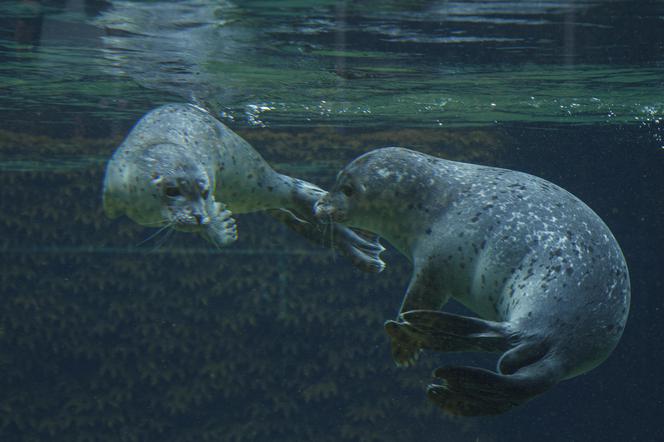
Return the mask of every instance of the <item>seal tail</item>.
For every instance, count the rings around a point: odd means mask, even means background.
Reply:
[[[466,416],[490,415],[502,413],[544,392],[557,382],[560,376],[548,357],[549,348],[544,342],[522,336],[511,330],[508,323],[490,321],[437,311],[418,310],[402,313],[403,322],[394,322],[387,331],[394,338],[406,340],[420,348],[449,352],[454,351],[482,351],[503,353],[498,362],[498,372],[475,367],[441,367],[435,371],[434,376],[443,380],[441,384],[430,384],[427,390],[427,396],[448,414]]]

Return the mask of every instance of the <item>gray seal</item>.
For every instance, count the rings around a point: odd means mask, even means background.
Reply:
[[[458,415],[485,415],[501,413],[538,395],[559,382],[589,371],[606,359],[618,343],[627,320],[630,298],[628,269],[618,243],[600,217],[574,195],[543,179],[516,171],[444,160],[403,148],[376,149],[354,160],[339,173],[334,187],[315,204],[316,216],[377,233],[412,261],[413,274],[396,321],[386,321],[385,328],[391,339],[393,357],[398,364],[410,364],[421,348],[446,352],[481,351],[501,353],[496,372],[476,367],[450,366],[438,368],[434,374],[444,382],[428,386],[427,396],[447,413]],[[439,311],[450,298],[456,299],[480,317],[463,316]]]
[[[265,211],[305,237],[317,243],[327,242],[350,258],[354,264],[365,271],[378,272],[385,267],[379,256],[383,248],[374,235],[366,235],[335,223],[329,230],[312,215],[313,204],[327,192],[313,184],[275,172],[252,146],[220,122],[204,109],[190,104],[168,104],[150,111],[137,123],[108,162],[103,187],[103,204],[106,214],[112,218],[125,214],[138,224],[153,227],[168,227],[176,230],[197,233],[218,247],[222,247],[236,240],[236,223],[231,214]]]

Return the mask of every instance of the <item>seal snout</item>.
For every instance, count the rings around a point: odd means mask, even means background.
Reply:
[[[330,207],[326,203],[319,199],[314,205],[313,210],[314,216],[322,222],[325,222],[329,217]]]
[[[314,205],[313,211],[315,216],[321,223],[342,222],[345,220],[345,215],[344,217],[343,211],[339,210],[332,202],[328,194],[326,194],[317,201]]]
[[[201,226],[205,226],[209,224],[210,222],[210,217],[202,213],[193,213],[192,215],[197,225]]]

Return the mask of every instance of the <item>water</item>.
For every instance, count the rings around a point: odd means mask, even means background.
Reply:
[[[663,407],[659,385],[661,325],[663,160],[664,2],[591,1],[495,2],[431,1],[346,2],[328,1],[40,1],[0,3],[0,181],[2,265],[0,307],[0,440],[7,441],[75,440],[354,441],[593,441],[656,440]],[[602,216],[620,242],[630,267],[633,294],[631,315],[621,343],[608,361],[588,374],[562,383],[524,407],[494,418],[450,419],[428,404],[423,393],[435,366],[463,362],[493,366],[492,357],[427,353],[415,367],[400,370],[392,365],[381,322],[394,316],[408,280],[409,266],[392,248],[384,254],[389,268],[380,275],[363,275],[334,253],[306,242],[262,214],[239,217],[240,241],[228,248],[213,251],[200,239],[177,233],[163,242],[140,243],[154,232],[122,219],[109,221],[101,211],[101,184],[105,162],[138,118],[161,103],[184,100],[206,106],[256,147],[276,169],[327,186],[344,163],[371,148],[397,144],[450,158],[514,168],[542,176],[572,191]]]

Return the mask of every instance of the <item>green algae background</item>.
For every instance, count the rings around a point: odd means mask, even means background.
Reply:
[[[3,442],[56,441],[393,441],[427,440],[433,429],[470,441],[481,435],[473,425],[453,423],[425,400],[424,389],[440,360],[425,355],[415,368],[396,368],[391,360],[382,321],[394,317],[410,274],[410,266],[391,249],[384,254],[389,268],[380,275],[364,274],[323,247],[308,243],[263,214],[239,217],[239,241],[228,249],[214,250],[198,237],[176,233],[159,247],[159,238],[137,246],[154,232],[124,219],[109,221],[101,211],[101,185],[105,162],[122,138],[62,140],[3,132],[0,136],[3,170],[0,176],[2,263],[0,309],[0,438]],[[499,155],[508,140],[500,131],[376,131],[363,133],[329,128],[302,132],[251,130],[241,133],[280,170],[324,184],[332,180],[340,165],[371,147],[393,144],[410,145],[431,153],[482,162]]]

